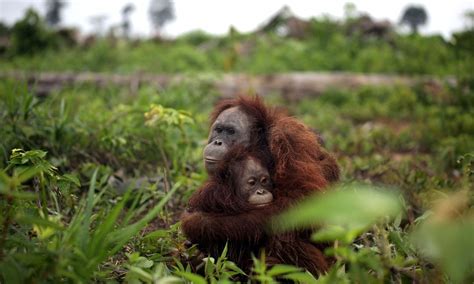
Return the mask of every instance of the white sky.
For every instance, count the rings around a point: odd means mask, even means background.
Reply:
[[[388,19],[396,24],[399,20],[402,12],[407,5],[415,4],[424,6],[428,13],[429,19],[428,23],[420,32],[427,34],[440,33],[447,37],[454,31],[462,28],[467,24],[462,14],[469,9],[474,10],[474,0],[452,0],[448,1],[436,0],[391,1],[375,0],[323,0],[266,0],[174,0],[176,18],[165,27],[164,33],[170,36],[175,36],[193,30],[200,29],[215,34],[222,34],[227,32],[230,25],[234,25],[239,31],[250,31],[256,28],[282,7],[287,4],[297,16],[304,18],[326,14],[340,19],[344,13],[344,4],[348,2],[354,3],[358,11],[367,12],[376,19]],[[121,9],[128,3],[135,4],[135,11],[131,14],[132,34],[148,36],[152,34],[148,16],[149,0],[68,0],[62,15],[62,25],[79,27],[85,33],[90,32],[92,28],[89,20],[91,16],[103,15],[107,16],[106,27],[119,23],[121,18]],[[24,11],[29,7],[34,7],[44,15],[45,0],[0,0],[0,21],[11,24],[23,16]]]

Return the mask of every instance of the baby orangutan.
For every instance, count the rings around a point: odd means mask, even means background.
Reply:
[[[262,207],[270,204],[273,200],[272,185],[267,168],[263,167],[259,161],[250,156],[241,162],[241,168],[235,168],[232,170],[236,173],[240,172],[240,173],[236,180],[236,187],[237,195],[244,199],[251,205],[258,207]],[[235,167],[239,166],[238,164],[233,166]]]
[[[251,153],[245,148],[240,146],[236,146],[226,154],[224,159],[219,162],[214,175],[211,175],[204,185],[194,193],[190,200],[187,212],[200,212],[210,214],[216,214],[233,215],[265,207],[273,202],[274,198],[272,184],[266,160],[255,153]]]
[[[216,258],[221,254],[227,242],[228,249],[227,258],[235,263],[246,272],[250,272],[252,264],[252,254],[256,256],[260,255],[261,250],[265,249],[267,257],[267,263],[271,265],[279,263],[293,264],[307,269],[316,275],[327,270],[328,265],[321,251],[309,241],[309,235],[303,237],[300,232],[292,232],[274,235],[268,221],[282,210],[274,205],[277,190],[270,179],[272,168],[272,163],[264,157],[243,147],[237,146],[228,152],[216,168],[214,175],[210,176],[208,181],[191,197],[188,208],[182,215],[182,230],[191,242],[197,244],[199,249],[204,253]]]
[[[227,242],[228,248],[228,259],[235,262],[243,269],[251,267],[251,254],[259,255],[259,250],[264,247],[266,241],[265,224],[271,214],[267,210],[272,210],[270,205],[274,201],[273,187],[270,177],[268,162],[263,158],[243,147],[237,146],[232,148],[218,164],[214,173],[202,187],[195,192],[191,198],[187,209],[182,216],[182,228],[185,234],[191,242],[197,244],[201,251],[214,257],[218,257]],[[248,215],[246,221],[239,225],[240,214]]]

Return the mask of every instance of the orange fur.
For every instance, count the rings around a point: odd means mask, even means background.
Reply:
[[[262,248],[267,251],[271,263],[284,263],[297,265],[305,268],[316,275],[327,271],[331,259],[326,258],[322,252],[324,246],[311,243],[309,239],[310,231],[295,231],[283,234],[274,234],[267,223],[272,217],[313,193],[322,191],[326,186],[339,179],[339,168],[334,158],[321,147],[315,134],[306,126],[281,110],[265,106],[259,97],[239,97],[235,99],[221,101],[215,108],[211,116],[212,124],[221,112],[232,107],[238,107],[252,119],[251,141],[246,150],[239,150],[239,156],[252,153],[269,169],[274,187],[274,201],[266,208],[245,208],[233,194],[234,183],[225,179],[229,176],[219,176],[225,169],[228,160],[218,171],[217,177],[210,177],[209,181],[193,195],[190,201],[190,209],[182,215],[182,229],[191,241],[197,243],[202,250],[216,257],[228,240],[230,245],[229,258],[247,270],[250,266],[252,253],[257,254]],[[212,213],[214,207],[220,209]]]

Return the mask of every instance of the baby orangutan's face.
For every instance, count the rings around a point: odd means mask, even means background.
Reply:
[[[240,176],[238,180],[238,193],[244,198],[251,204],[260,207],[270,204],[273,200],[273,194],[271,193],[272,187],[272,183],[267,169],[262,166],[259,162],[251,158],[249,158],[243,162],[239,169],[234,169],[238,172],[240,172]]]

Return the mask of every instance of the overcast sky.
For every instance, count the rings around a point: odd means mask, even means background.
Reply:
[[[428,13],[429,21],[426,27],[422,28],[421,32],[426,34],[441,33],[447,38],[454,31],[461,29],[467,24],[462,14],[469,9],[474,10],[474,0],[452,0],[448,1],[436,0],[397,1],[365,0],[343,1],[336,0],[330,1],[304,0],[267,0],[174,0],[176,19],[165,27],[164,34],[174,36],[193,30],[200,29],[215,34],[227,33],[230,25],[234,25],[239,31],[252,31],[282,7],[287,4],[298,17],[307,18],[326,14],[336,18],[341,18],[344,13],[344,4],[348,2],[354,3],[358,11],[366,12],[376,19],[388,19],[393,22],[398,22],[404,8],[410,4],[415,4],[424,6]],[[131,16],[132,34],[146,36],[151,35],[151,28],[147,12],[149,7],[150,0],[68,0],[63,12],[63,25],[79,27],[85,34],[93,29],[90,20],[91,16],[103,15],[107,17],[106,26],[114,25],[120,22],[122,8],[128,3],[134,3],[135,9]],[[27,7],[34,7],[44,15],[45,0],[0,0],[0,21],[11,24],[21,17]]]

